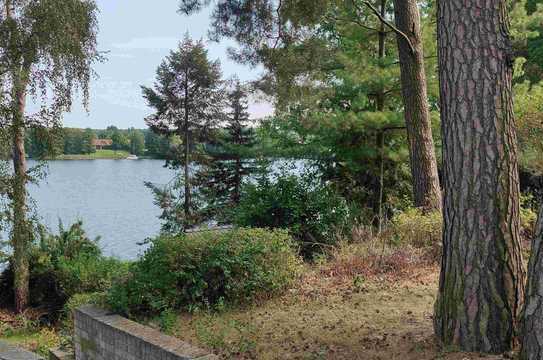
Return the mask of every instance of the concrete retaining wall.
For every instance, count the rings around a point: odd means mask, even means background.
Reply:
[[[91,306],[85,306],[74,311],[75,325],[75,342],[76,360],[190,360],[194,359],[203,360],[216,360],[217,357],[177,339],[163,334],[158,331],[105,311]]]

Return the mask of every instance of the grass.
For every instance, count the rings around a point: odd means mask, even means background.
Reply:
[[[243,310],[232,310],[217,314],[206,313],[191,315],[183,314],[174,332],[184,339],[218,352],[224,359],[235,358],[260,359],[368,359],[384,357],[393,358],[402,354],[412,353],[414,355],[403,359],[414,359],[435,358],[425,354],[435,353],[431,338],[431,311],[434,300],[435,281],[432,277],[421,280],[421,284],[405,283],[400,285],[368,283],[361,290],[353,284],[331,285],[331,279],[309,283],[307,289],[294,289],[285,297]]]
[[[233,308],[218,312],[203,311],[179,314],[176,321],[169,321],[167,332],[184,340],[214,352],[224,359],[384,359],[421,360],[440,359],[453,360],[482,358],[475,354],[458,353],[441,350],[434,340],[432,320],[433,309],[438,282],[438,267],[434,260],[433,249],[420,249],[403,246],[399,248],[385,247],[370,243],[343,245],[330,258],[311,265],[306,265],[306,272],[296,285],[281,297],[262,301],[245,308]],[[164,328],[164,323],[160,319],[149,322],[153,326]],[[496,359],[487,354],[484,359]]]
[[[94,153],[88,154],[66,155],[61,155],[56,158],[56,160],[86,160],[107,159],[114,159],[112,160],[121,159],[126,159],[130,154],[126,151],[102,150],[98,150]]]

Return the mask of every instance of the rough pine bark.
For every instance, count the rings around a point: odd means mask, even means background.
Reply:
[[[405,117],[409,146],[414,199],[415,206],[427,210],[441,210],[441,193],[431,123],[427,93],[427,87],[421,29],[420,16],[416,0],[394,0],[394,8],[396,27],[409,38],[410,43],[398,33],[397,37],[401,74],[402,91]]]
[[[438,45],[444,168],[444,217],[443,254],[438,296],[435,307],[434,323],[436,335],[444,345],[457,347],[462,350],[495,353],[509,351],[512,347],[517,328],[517,317],[523,298],[523,275],[519,234],[519,186],[515,127],[512,106],[511,84],[513,59],[507,25],[505,0],[440,0],[438,4]]]
[[[526,297],[523,314],[521,330],[521,359],[526,360],[538,360],[543,359],[543,258],[542,254],[543,246],[543,205],[540,210],[534,238],[532,242],[532,249],[528,269],[528,278],[526,290]]]

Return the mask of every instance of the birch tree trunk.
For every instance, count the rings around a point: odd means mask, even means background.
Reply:
[[[420,16],[416,0],[394,0],[394,8],[396,27],[409,38],[409,42],[402,36],[397,33],[397,37],[401,74],[402,94],[404,105],[404,110],[409,146],[414,199],[415,206],[427,210],[441,210],[441,191],[439,181],[437,163],[433,138],[427,93],[427,87],[421,29]]]
[[[27,173],[26,155],[24,146],[25,134],[24,116],[26,101],[26,81],[20,79],[16,84],[15,93],[14,116],[12,128],[13,156],[14,175],[12,193],[13,191],[13,231],[12,236],[13,254],[13,258],[15,305],[16,312],[21,313],[27,308],[29,300],[29,264],[28,255],[31,238],[31,234],[27,220],[27,195],[26,191]]]
[[[460,0],[440,0],[438,4],[438,43],[444,170],[444,217],[443,254],[438,296],[435,308],[434,322],[436,335],[445,346],[458,346],[461,350],[495,353],[509,351],[512,347],[517,328],[517,317],[524,293],[519,230],[519,187],[516,140],[511,89],[513,58],[507,25],[505,0],[489,0],[484,2]]]

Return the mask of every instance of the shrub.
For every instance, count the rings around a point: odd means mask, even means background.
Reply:
[[[96,293],[90,293],[76,294],[71,297],[66,303],[63,308],[64,316],[64,328],[69,330],[73,329],[73,314],[74,310],[84,305],[96,305],[101,306],[105,305],[105,293],[101,292]]]
[[[410,208],[395,215],[392,220],[391,226],[383,235],[386,241],[386,236],[391,236],[391,241],[397,245],[411,245],[418,248],[429,247],[440,247],[442,242],[442,230],[443,222],[441,212],[434,212],[427,214],[422,213],[419,209],[414,208]],[[532,196],[524,195],[521,198],[520,219],[521,233],[524,240],[529,240],[533,235],[533,231],[537,218],[537,214],[530,206],[533,200]]]
[[[177,236],[162,236],[153,240],[150,247],[138,262],[131,266],[130,273],[113,286],[107,297],[112,309],[128,315],[157,315],[165,310],[185,308],[191,310],[203,305],[211,307],[225,303],[244,303],[257,296],[272,294],[281,291],[291,283],[297,275],[300,264],[288,232],[279,230],[272,231],[261,229],[237,229],[227,231],[215,232],[211,231]]]
[[[393,235],[393,241],[398,245],[411,245],[418,248],[431,247],[441,243],[442,239],[442,229],[443,223],[441,213],[437,211],[425,214],[420,210],[416,208],[410,208],[394,216],[392,220],[391,228]]]
[[[349,208],[345,200],[330,187],[319,182],[317,177],[308,174],[299,176],[280,174],[275,180],[271,180],[267,177],[262,177],[255,183],[245,185],[243,189],[240,204],[234,211],[233,222],[240,227],[275,228],[288,229],[290,233],[300,245],[303,256],[312,256],[317,250],[322,250],[336,243],[336,234],[347,228],[349,223],[350,213]]]
[[[521,229],[521,233],[524,240],[530,241],[534,234],[535,225],[537,220],[537,213],[534,209],[534,203],[538,203],[534,200],[534,196],[531,194],[522,194],[520,199],[521,203],[520,215]]]
[[[103,256],[98,243],[98,239],[92,240],[87,237],[82,227],[82,223],[78,222],[66,229],[60,224],[58,235],[52,234],[42,229],[37,242],[32,246],[30,256],[30,306],[50,307],[51,313],[61,310],[67,300],[75,294],[106,291],[111,285],[112,279],[127,270],[127,265],[121,261]],[[0,304],[10,305],[13,299],[13,271],[9,266],[0,277]]]

